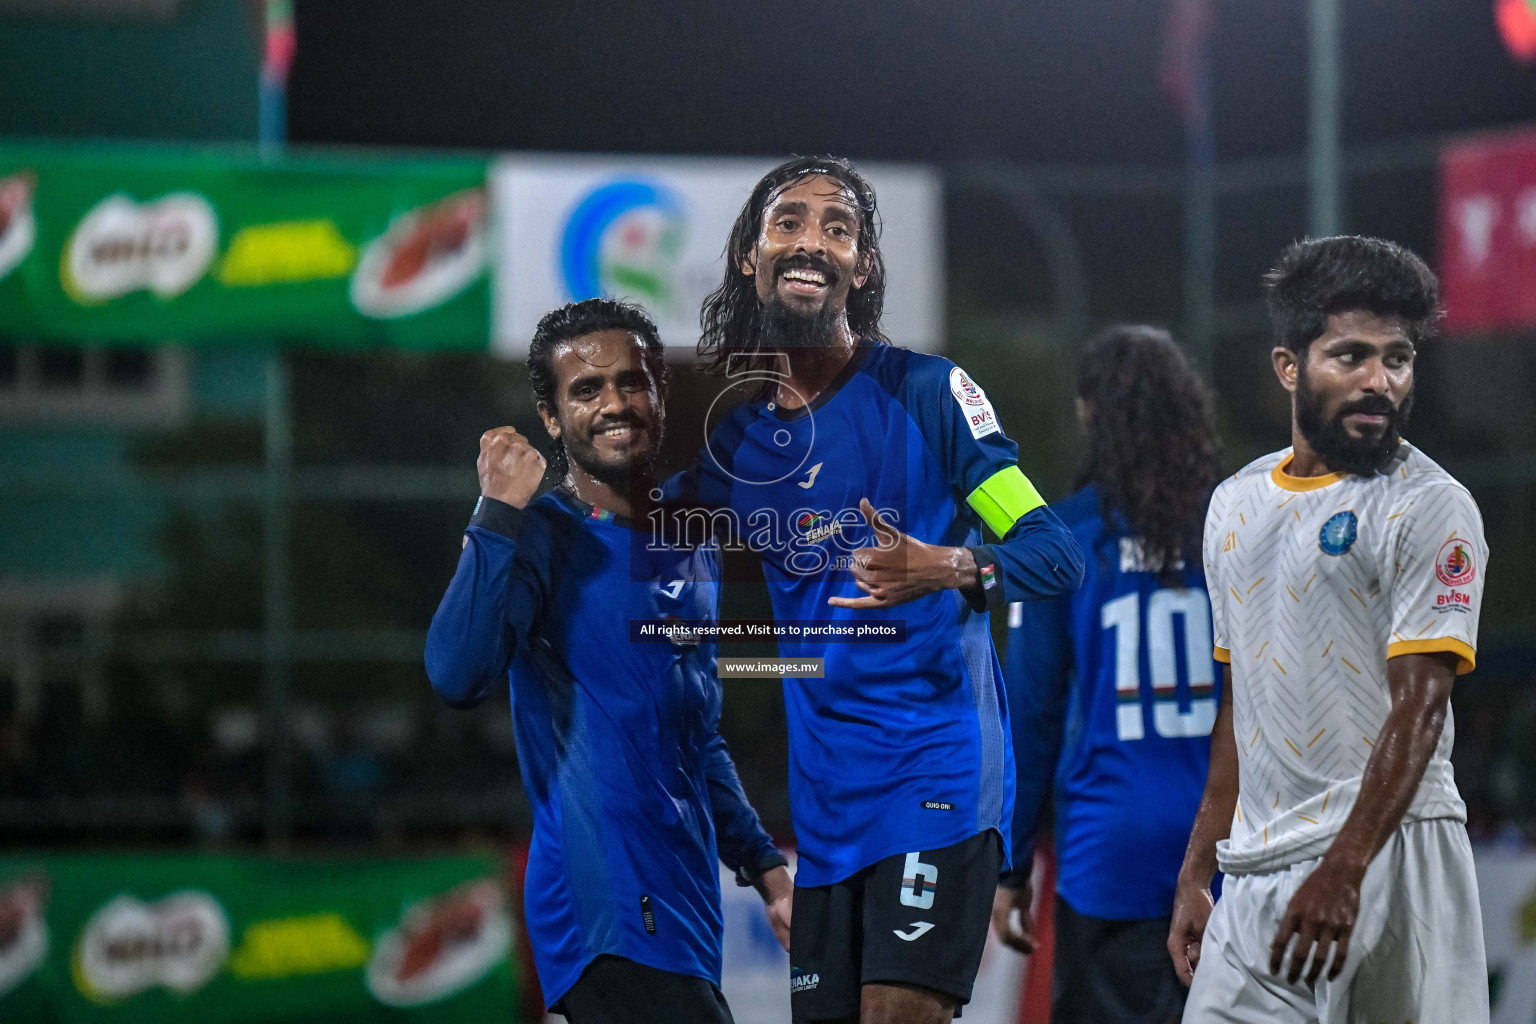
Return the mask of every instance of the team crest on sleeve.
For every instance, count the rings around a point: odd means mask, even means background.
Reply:
[[[1476,569],[1471,544],[1463,538],[1453,537],[1442,545],[1437,556],[1435,569],[1438,579],[1448,587],[1461,587],[1470,584],[1475,577]]]
[[[984,392],[960,367],[956,366],[951,371],[949,378],[950,389],[966,417],[968,426],[974,438],[979,439],[1000,430],[994,411]]]
[[[1332,556],[1341,556],[1351,549],[1357,537],[1358,529],[1358,519],[1353,511],[1343,511],[1332,516],[1325,523],[1319,532],[1319,547],[1325,553]]]

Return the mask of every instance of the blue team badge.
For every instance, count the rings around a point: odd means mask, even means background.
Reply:
[[[1319,534],[1319,546],[1324,553],[1334,556],[1342,555],[1350,550],[1357,537],[1358,519],[1353,511],[1344,511],[1334,515],[1326,521]]]

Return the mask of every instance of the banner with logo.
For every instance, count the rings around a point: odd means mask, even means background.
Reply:
[[[140,1021],[161,1024],[253,1024],[334,1021],[427,1024],[513,1018],[516,993],[511,954],[514,926],[497,860],[472,858],[406,860],[294,861],[189,854],[148,857],[93,855],[0,858],[0,1020],[50,1022]]]
[[[725,264],[723,254],[730,228],[756,182],[776,160],[648,157],[547,156],[509,156],[498,161],[492,172],[492,194],[504,220],[495,299],[493,349],[506,356],[522,357],[541,315],[569,301],[610,294],[638,302],[654,316],[667,345],[691,348],[699,336],[699,310],[706,295],[722,282]],[[883,227],[881,245],[888,276],[883,326],[894,343],[922,350],[938,350],[944,337],[942,191],[938,173],[920,166],[871,163],[860,167],[876,190]]]
[[[1443,295],[1446,307],[1446,328],[1453,331],[1486,331],[1536,325],[1536,129],[1474,137],[1448,145],[1441,154],[1440,242]]]
[[[489,334],[487,163],[478,159],[415,160],[311,154],[265,160],[245,151],[0,145],[0,334],[99,342],[279,340],[326,347],[485,348]]]

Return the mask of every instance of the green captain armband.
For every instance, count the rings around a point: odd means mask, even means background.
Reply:
[[[983,520],[999,538],[1005,537],[1018,519],[1046,503],[1033,485],[1017,466],[1013,465],[995,473],[967,496],[967,503]]]

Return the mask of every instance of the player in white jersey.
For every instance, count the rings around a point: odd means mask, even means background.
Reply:
[[[1218,659],[1228,664],[1206,787],[1178,883],[1168,947],[1178,973],[1192,986],[1183,1020],[1193,1022],[1486,1024],[1490,1013],[1476,879],[1449,757],[1454,736],[1448,698],[1456,675],[1472,670],[1487,554],[1478,508],[1467,490],[1400,435],[1412,398],[1415,346],[1433,330],[1438,311],[1438,282],[1418,257],[1392,242],[1340,236],[1290,246],[1266,280],[1276,340],[1273,367],[1292,398],[1292,448],[1259,459],[1219,486],[1207,516],[1204,551]],[[1218,866],[1228,876],[1213,910],[1208,886]]]

